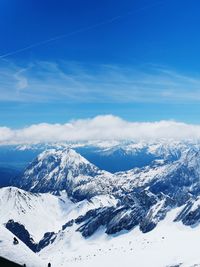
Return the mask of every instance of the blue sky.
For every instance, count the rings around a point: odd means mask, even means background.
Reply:
[[[112,114],[130,121],[145,121],[174,120],[198,124],[200,115],[200,55],[199,51],[200,43],[199,27],[200,23],[200,4],[198,0],[165,0],[161,1],[147,0],[124,1],[103,0],[99,1],[87,0],[83,1],[79,0],[70,1],[52,0],[3,0],[0,4],[0,33],[1,37],[0,48],[0,125],[17,128],[40,122],[55,123],[63,123],[72,119],[94,117],[98,115]]]

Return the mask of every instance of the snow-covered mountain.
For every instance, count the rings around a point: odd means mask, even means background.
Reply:
[[[23,188],[33,192],[40,192],[59,191],[65,189],[71,194],[72,186],[87,183],[88,179],[95,176],[103,174],[103,172],[94,165],[89,162],[79,154],[73,150],[67,148],[63,150],[59,150],[53,149],[44,151],[31,163],[25,171],[20,180],[20,184],[19,185]]]
[[[95,258],[101,259],[106,267],[106,253],[112,260],[118,252],[124,250],[129,254],[136,249],[136,253],[129,260],[139,261],[140,251],[144,244],[144,250],[150,255],[153,249],[163,245],[163,253],[168,245],[177,229],[177,238],[183,230],[183,236],[187,236],[187,230],[191,239],[198,231],[198,225],[200,221],[200,149],[199,145],[187,143],[172,143],[172,145],[160,144],[152,144],[148,147],[148,151],[156,156],[147,166],[139,167],[120,172],[111,173],[97,167],[71,148],[66,147],[49,149],[39,154],[36,158],[25,170],[19,180],[14,182],[16,187],[9,187],[0,189],[0,224],[8,229],[39,255],[46,260],[50,259],[55,265],[64,266],[70,262],[71,266],[79,266],[83,260],[85,266],[90,266],[87,260],[91,260],[91,266],[99,266]],[[120,153],[134,153],[138,149],[143,148],[147,145],[124,143],[124,149]],[[181,263],[181,259],[174,256],[165,261],[168,266]],[[112,153],[113,147],[106,149],[104,145],[103,149],[105,153]],[[160,266],[156,260],[151,266]],[[138,246],[133,240],[137,236]],[[120,249],[121,241],[124,247]],[[178,241],[176,245],[183,246]],[[69,251],[67,258],[65,251]],[[147,265],[138,264],[139,267]],[[126,238],[130,243],[126,244]]]
[[[39,241],[43,236],[45,232],[54,231],[58,231],[62,225],[65,221],[64,217],[68,214],[69,210],[73,208],[73,204],[67,197],[65,193],[58,197],[50,194],[35,194],[19,189],[15,187],[8,187],[0,189],[0,224],[6,224],[10,220],[17,222],[25,226],[28,231],[35,242]]]
[[[142,231],[146,232],[152,229],[156,226],[156,222],[164,218],[169,209],[179,206],[184,205],[187,201],[196,199],[200,192],[200,160],[199,151],[193,148],[188,148],[181,156],[178,160],[170,162],[165,160],[152,162],[152,165],[140,169],[138,168],[124,172],[113,174],[99,169],[76,152],[71,149],[54,150],[54,149],[45,151],[37,157],[27,169],[20,180],[20,186],[24,189],[35,192],[58,192],[61,190],[66,190],[68,196],[73,201],[77,202],[85,199],[90,200],[92,197],[102,195],[109,195],[116,199],[118,204],[117,207],[108,207],[88,212],[81,220],[86,222],[79,230],[86,236],[88,232],[94,233],[101,225],[106,225],[106,232],[112,234],[120,231],[124,229],[128,230],[139,224]],[[86,230],[91,227],[95,228],[91,231]]]

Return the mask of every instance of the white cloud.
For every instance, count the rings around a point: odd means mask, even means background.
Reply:
[[[130,122],[111,115],[103,115],[105,116],[100,116],[90,119],[84,119],[71,121],[65,124],[52,124],[44,123],[32,125],[28,127],[20,129],[12,129],[5,127],[0,127],[0,144],[17,144],[30,143],[49,142],[72,141],[95,140],[141,140],[169,139],[174,139],[178,140],[187,139],[200,139],[200,125],[195,125],[172,121],[144,122]]]

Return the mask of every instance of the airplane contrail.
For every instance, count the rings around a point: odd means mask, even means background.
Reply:
[[[145,9],[151,8],[157,5],[158,4],[166,2],[164,1],[158,1],[156,2],[151,4],[137,9],[137,10],[130,11],[125,14],[119,15],[111,18],[107,20],[103,21],[99,23],[94,24],[87,27],[81,28],[75,31],[68,33],[56,36],[46,40],[38,42],[32,44],[16,50],[0,55],[0,59],[4,59],[10,56],[15,55],[21,52],[29,50],[29,49],[37,47],[54,41],[68,37],[72,36],[78,33],[86,32],[93,29],[97,28],[101,26],[106,25],[125,17],[138,12]]]
[[[56,36],[49,39],[43,41],[37,42],[28,46],[21,48],[11,52],[5,53],[7,54],[0,55],[0,59],[6,58],[6,57],[14,55],[19,53],[30,49],[36,47],[40,46],[44,44],[50,43],[50,42],[75,35],[75,34],[85,32],[98,27],[104,25],[111,23],[120,18],[121,18],[121,16],[117,16],[105,21],[83,28],[79,29],[75,31],[61,35]]]

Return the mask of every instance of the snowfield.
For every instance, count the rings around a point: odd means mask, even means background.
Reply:
[[[66,232],[60,236],[60,239],[49,247],[40,253],[40,257],[45,260],[50,259],[54,267],[55,266],[86,267],[109,267],[112,265],[118,267],[124,266],[125,267],[133,266],[138,267],[159,267],[176,266],[191,267],[195,264],[200,263],[199,249],[200,247],[200,227],[191,228],[183,226],[182,223],[174,223],[173,220],[181,209],[175,209],[168,214],[166,219],[160,223],[155,229],[148,233],[144,234],[137,228],[129,232],[124,232],[114,236],[109,236],[104,233],[104,229],[100,229],[94,236],[86,240],[78,233]]]
[[[180,223],[176,223],[172,222],[178,210],[173,210],[167,217],[165,221],[160,222],[156,228],[150,232],[145,234],[141,233],[138,228],[129,232],[125,232],[115,236],[108,236],[104,233],[104,229],[100,229],[94,236],[86,240],[78,233],[65,233],[57,243],[37,254],[34,253],[21,242],[17,245],[13,245],[13,235],[6,229],[0,226],[0,255],[22,265],[25,261],[27,266],[34,267],[38,267],[47,266],[47,262],[51,262],[52,266],[89,267],[109,267],[112,265],[119,267],[123,266],[126,267],[132,266],[139,267],[167,267],[171,266],[192,267],[200,266],[200,258],[199,254],[200,242],[200,227],[190,228],[184,226]]]
[[[69,232],[62,233],[59,240],[54,243],[49,247],[45,249],[39,254],[42,259],[51,261],[54,266],[87,267],[108,267],[112,266],[119,267],[123,266],[126,267],[132,266],[139,267],[159,267],[178,266],[185,267],[200,266],[200,257],[199,253],[200,245],[200,227],[190,228],[182,225],[182,223],[174,223],[173,220],[181,209],[175,209],[168,214],[165,220],[160,222],[156,228],[150,232],[144,234],[137,228],[129,232],[124,232],[114,236],[109,236],[105,234],[103,228],[98,231],[94,236],[86,240],[78,233],[73,234]]]
[[[19,244],[15,245],[14,246],[13,241],[14,235],[4,227],[0,225],[0,256],[22,265],[24,264],[28,267],[40,267],[47,266],[47,262],[42,260],[39,256],[30,250],[23,242],[19,241]]]

